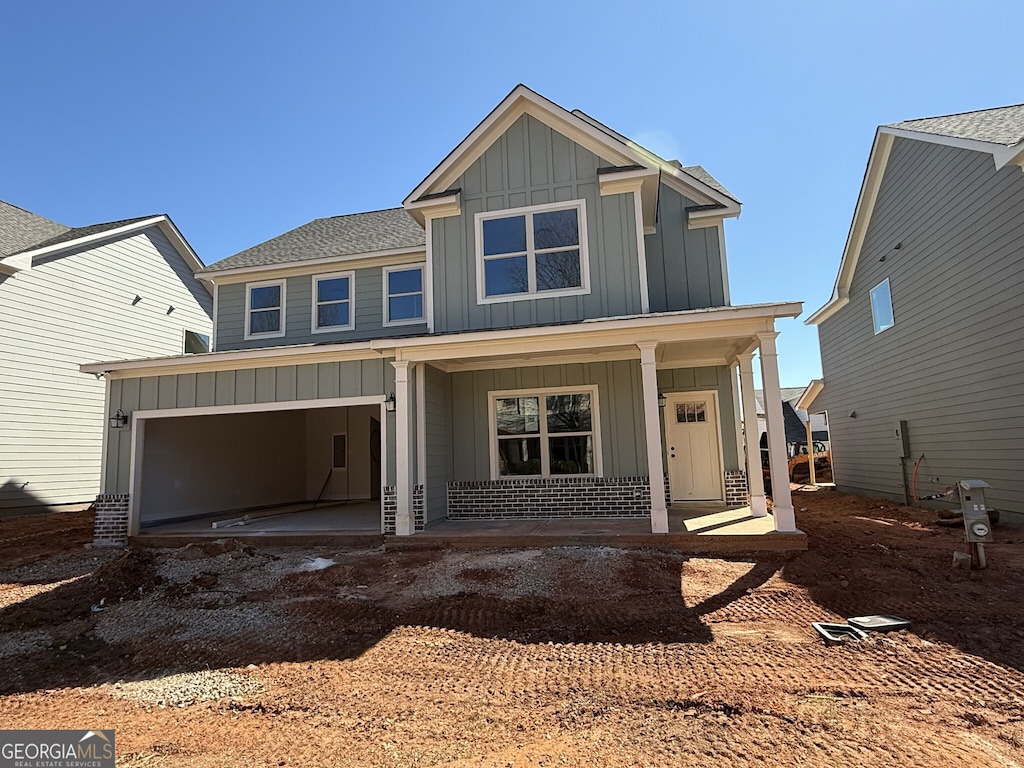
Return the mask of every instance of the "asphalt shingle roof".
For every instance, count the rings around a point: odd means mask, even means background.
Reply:
[[[0,257],[14,254],[28,249],[36,244],[65,232],[70,228],[0,200]]]
[[[1012,146],[1024,140],[1024,104],[934,117],[910,120],[891,124],[884,127],[895,128],[957,138],[989,142],[1006,146]]]
[[[425,247],[425,231],[403,208],[389,209],[317,219],[276,237],[209,265],[202,272],[207,273],[236,268],[300,262],[325,258],[404,248]]]
[[[96,224],[81,227],[68,229],[57,235],[33,244],[17,252],[21,252],[43,248],[55,245],[126,226],[141,221],[153,218],[159,214]]]
[[[739,202],[737,198],[730,192],[715,178],[700,165],[693,166],[680,166],[680,170],[730,198]]]

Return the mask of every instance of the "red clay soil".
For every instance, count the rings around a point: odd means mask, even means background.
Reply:
[[[984,572],[952,567],[952,551],[962,547],[963,529],[938,526],[933,512],[819,491],[796,494],[798,525],[809,534],[809,550],[788,559],[734,560],[688,557],[669,552],[579,548],[473,551],[265,550],[228,541],[170,550],[112,552],[86,549],[89,527],[68,515],[0,524],[0,574],[0,722],[4,728],[115,728],[121,766],[574,766],[832,765],[1024,766],[1024,593],[1021,587],[1024,530],[1001,526]],[[826,648],[809,624],[876,612],[911,618],[912,629]],[[45,557],[29,546],[47,527],[58,533]]]

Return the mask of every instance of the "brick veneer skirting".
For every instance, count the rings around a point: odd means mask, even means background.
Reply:
[[[726,505],[728,509],[733,509],[746,506],[748,503],[748,489],[746,475],[745,471],[741,470],[725,472],[725,485]]]
[[[575,477],[571,478],[536,478],[489,481],[456,482],[448,484],[448,519],[538,518],[574,517],[599,518],[606,517],[649,517],[651,506],[648,477],[601,478]]]
[[[384,523],[384,533],[393,535],[396,531],[397,505],[397,489],[393,486],[385,486],[383,490],[382,504]],[[418,485],[413,487],[413,505],[414,531],[422,531],[425,527],[424,485]]]
[[[94,535],[93,546],[102,547],[118,547],[123,546],[127,543],[129,508],[129,494],[102,494],[97,496],[94,505],[95,512]]]

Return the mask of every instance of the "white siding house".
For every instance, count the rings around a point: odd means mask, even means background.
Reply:
[[[166,215],[71,229],[0,201],[0,413],[0,515],[91,502],[99,492],[106,382],[102,378],[78,371],[86,360],[183,354],[186,331],[209,339],[212,334],[212,297],[192,272],[203,265]]]

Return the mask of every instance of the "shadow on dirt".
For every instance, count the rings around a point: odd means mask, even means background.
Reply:
[[[1024,592],[1020,588],[1020,575],[1024,566],[1024,529],[1003,526],[996,529],[997,544],[988,545],[988,569],[981,571],[952,567],[952,552],[965,549],[963,527],[938,525],[934,510],[906,507],[889,501],[848,496],[828,490],[794,495],[799,525],[809,536],[809,550],[786,564],[782,572],[784,580],[806,589],[812,599],[822,607],[847,618],[873,614],[893,614],[912,620],[911,631],[926,640],[945,643],[1000,665],[1024,671]]]
[[[702,618],[769,580],[783,563],[756,565],[728,588],[699,602],[680,593],[683,555],[650,551],[623,556],[620,550],[574,548],[487,553],[483,567],[452,568],[452,554],[443,550],[338,554],[338,563],[322,570],[281,572],[287,559],[230,541],[214,558],[193,558],[184,550],[130,549],[102,565],[91,575],[7,607],[0,614],[0,655],[7,657],[0,673],[0,695],[160,676],[168,673],[252,664],[355,658],[400,626],[427,626],[520,643],[708,643],[713,637]],[[465,565],[472,566],[482,558],[472,557]]]

